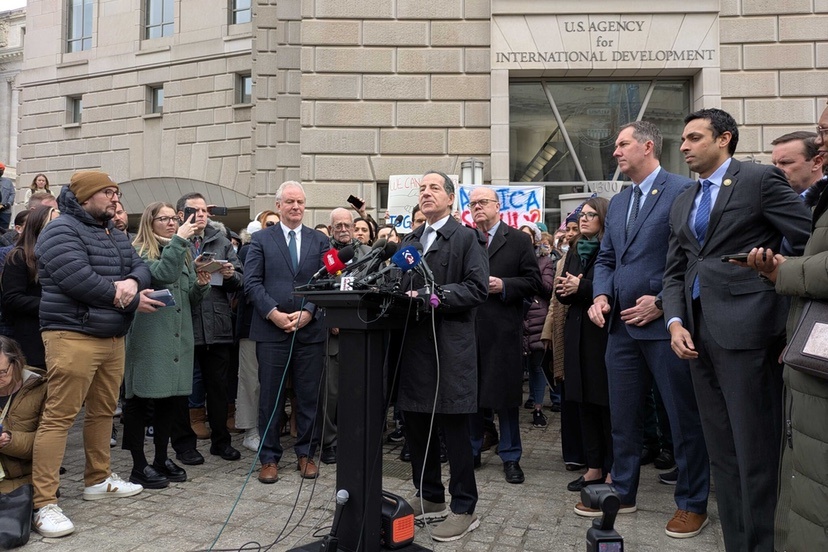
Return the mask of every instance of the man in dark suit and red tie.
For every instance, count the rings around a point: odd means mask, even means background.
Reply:
[[[245,262],[245,292],[255,309],[249,338],[256,342],[260,386],[259,421],[262,442],[259,457],[262,466],[258,478],[261,483],[275,483],[278,479],[278,464],[283,452],[279,437],[285,400],[285,371],[291,374],[295,396],[292,402],[297,411],[297,438],[294,449],[298,459],[297,468],[303,478],[316,478],[318,473],[313,457],[320,440],[323,423],[320,413],[319,390],[324,363],[324,343],[326,332],[315,305],[293,295],[296,286],[306,284],[322,266],[322,257],[329,247],[328,238],[323,234],[302,224],[305,207],[305,193],[299,182],[287,181],[276,192],[276,207],[280,215],[280,222],[254,234]]]
[[[773,286],[764,281],[751,269],[722,261],[720,257],[762,247],[777,251],[784,237],[796,253],[800,255],[809,236],[810,214],[780,170],[768,165],[742,163],[732,158],[740,135],[734,118],[720,109],[703,109],[686,116],[681,148],[688,166],[699,175],[699,181],[678,197],[671,210],[669,248],[664,277],[663,307],[673,351],[681,358],[688,359],[717,492],[718,509],[727,551],[773,551],[773,527],[781,433],[782,369],[777,360],[784,345],[787,299],[775,294]]]
[[[606,322],[609,331],[606,361],[609,382],[613,445],[612,482],[624,505],[636,505],[643,441],[643,430],[638,416],[654,380],[662,397],[674,440],[674,451],[679,473],[674,495],[677,509],[665,530],[667,535],[678,539],[697,536],[708,522],[709,463],[688,363],[671,353],[669,336],[665,331],[662,307],[662,281],[668,245],[670,211],[675,199],[693,183],[688,178],[666,172],[659,162],[663,142],[661,132],[651,122],[637,121],[621,127],[614,155],[622,172],[632,180],[633,185],[612,198],[608,209],[605,233],[595,267],[593,290],[594,302],[589,311],[590,320],[602,328]],[[583,516],[601,515],[600,511],[579,504],[575,512]]]

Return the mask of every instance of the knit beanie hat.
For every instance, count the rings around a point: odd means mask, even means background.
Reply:
[[[106,173],[98,171],[78,171],[71,176],[70,183],[70,189],[76,197],[79,203],[82,204],[88,200],[91,196],[103,189],[112,187],[119,188],[118,184],[112,180],[110,176]]]

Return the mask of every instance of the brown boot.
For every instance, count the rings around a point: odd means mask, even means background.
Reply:
[[[236,408],[235,402],[227,403],[227,420],[226,424],[227,428],[230,433],[242,433],[245,431],[242,429],[238,429],[235,424],[236,420],[235,418]]]
[[[211,435],[210,429],[206,425],[206,409],[202,407],[203,408],[190,408],[190,423],[192,429],[196,435],[197,439],[209,439]]]

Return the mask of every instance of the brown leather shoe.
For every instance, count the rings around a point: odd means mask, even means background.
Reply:
[[[264,463],[261,468],[258,476],[258,480],[262,483],[266,484],[270,484],[274,483],[278,481],[278,468],[276,463]]]
[[[667,535],[674,538],[692,538],[699,534],[702,530],[709,522],[707,514],[699,514],[679,509],[668,523],[665,530]]]
[[[308,456],[303,456],[298,459],[297,468],[300,472],[303,478],[312,479],[318,477],[318,469],[313,460],[313,459],[306,457]]]

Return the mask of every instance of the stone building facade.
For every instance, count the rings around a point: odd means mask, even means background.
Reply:
[[[18,76],[23,66],[23,47],[25,36],[25,22],[26,14],[25,9],[14,9],[6,11],[0,11],[0,161],[7,166],[5,176],[14,179],[16,175],[18,134]]]
[[[151,199],[175,200],[183,191],[200,190],[213,202],[243,212],[243,218],[272,205],[274,191],[284,179],[302,180],[306,187],[311,219],[320,222],[350,194],[364,197],[377,214],[385,208],[385,185],[392,174],[419,174],[431,168],[458,175],[462,160],[473,157],[484,160],[484,180],[495,184],[542,183],[547,187],[545,219],[552,224],[559,218],[558,194],[598,188],[619,179],[606,148],[619,124],[643,115],[663,124],[670,149],[665,165],[672,170],[685,170],[675,148],[681,115],[693,108],[719,106],[735,115],[742,135],[737,155],[769,162],[770,140],[785,132],[813,127],[828,95],[828,0],[698,0],[692,3],[645,0],[623,4],[602,0],[253,0],[248,20],[233,21],[245,3],[234,0],[83,0],[74,3],[90,7],[88,36],[81,32],[81,49],[69,52],[73,28],[69,0],[28,0],[24,67],[19,79],[19,171],[23,182],[36,172],[46,172],[54,182],[65,183],[74,170],[100,168],[125,184],[127,210],[137,214]],[[163,15],[167,35],[150,38],[156,5],[172,5],[172,12]],[[163,91],[163,107],[157,109],[158,89]]]

